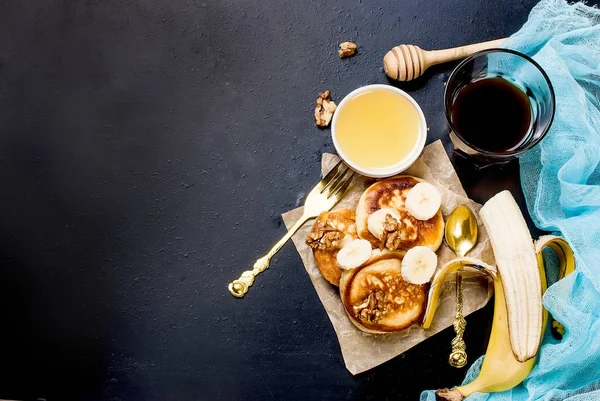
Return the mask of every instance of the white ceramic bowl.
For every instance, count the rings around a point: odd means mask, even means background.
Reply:
[[[393,86],[380,84],[374,84],[361,87],[348,94],[339,104],[332,120],[332,139],[336,150],[338,154],[350,168],[363,175],[376,178],[380,178],[389,177],[401,173],[414,163],[421,153],[425,145],[427,134],[427,127],[424,115],[420,107],[414,99],[405,92]],[[336,124],[340,111],[349,100],[362,93],[374,90],[383,90],[392,92],[407,99],[416,109],[421,120],[420,128],[415,145],[408,155],[395,163],[384,168],[372,169],[366,169],[359,166],[352,160],[347,157],[340,148],[336,136]]]

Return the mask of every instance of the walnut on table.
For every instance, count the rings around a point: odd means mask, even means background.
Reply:
[[[347,41],[348,42],[344,42],[340,43],[338,53],[339,57],[342,58],[350,57],[356,54],[357,50],[357,46],[355,43]]]
[[[314,114],[317,126],[322,127],[327,127],[330,123],[333,117],[333,115],[337,107],[335,103],[331,99],[331,95],[329,90],[319,94],[316,100],[317,105],[315,109]]]

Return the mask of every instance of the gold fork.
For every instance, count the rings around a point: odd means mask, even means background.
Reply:
[[[320,213],[330,210],[343,196],[350,186],[353,177],[355,173],[347,167],[344,163],[340,161],[311,191],[308,195],[305,202],[302,216],[279,242],[277,242],[269,252],[264,256],[258,259],[254,265],[252,270],[244,271],[238,279],[229,284],[228,288],[233,296],[241,298],[247,293],[249,287],[253,284],[255,277],[269,267],[270,260],[304,223],[309,220],[317,217]]]

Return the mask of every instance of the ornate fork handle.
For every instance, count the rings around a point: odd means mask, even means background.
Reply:
[[[303,215],[286,234],[283,238],[280,239],[266,255],[258,259],[253,266],[253,269],[245,271],[241,274],[240,278],[234,281],[228,285],[228,289],[233,296],[240,298],[246,294],[249,288],[254,282],[256,276],[268,268],[271,259],[281,248],[295,233],[306,221],[316,216]]]
[[[451,343],[452,347],[452,351],[449,358],[449,364],[454,367],[459,368],[464,367],[467,362],[466,345],[463,339],[463,335],[466,327],[466,321],[463,315],[463,291],[462,274],[458,270],[456,280],[456,313],[453,325],[456,335]]]

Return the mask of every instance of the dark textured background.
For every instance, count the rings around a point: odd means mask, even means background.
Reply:
[[[318,178],[320,154],[333,151],[329,131],[315,128],[312,113],[317,92],[330,88],[336,101],[356,87],[371,83],[388,83],[380,65],[384,53],[398,43],[413,43],[430,50],[508,36],[523,24],[535,0],[308,1],[220,0],[196,1],[0,0],[0,398],[63,400],[387,400],[415,400],[422,389],[456,385],[465,374],[447,365],[448,347],[453,334],[449,329],[374,370],[352,378],[344,366],[335,334],[294,249],[287,244],[243,300],[233,299],[225,286],[285,233],[279,214],[299,205]],[[448,144],[442,108],[443,85],[453,64],[432,69],[419,81],[402,85],[422,106],[430,128],[429,142],[441,138]],[[481,203],[500,189],[510,188],[520,197],[516,163],[501,169],[476,174],[464,167],[458,171],[470,195]],[[471,361],[485,351],[492,310],[488,307],[468,318],[467,342]],[[340,61],[336,52],[339,41],[354,40],[360,45],[358,56]]]

